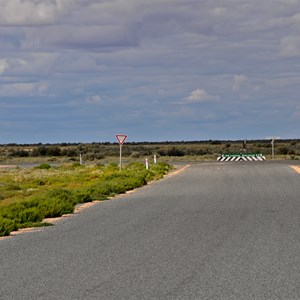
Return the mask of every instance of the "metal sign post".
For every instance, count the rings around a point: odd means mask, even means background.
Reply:
[[[271,137],[272,152],[272,160],[276,159],[275,158],[275,140],[277,140],[281,138],[279,137]]]
[[[279,137],[270,136],[265,138],[265,139],[269,140],[269,139],[271,140],[272,154],[272,160],[276,159],[275,158],[275,140],[282,139]]]
[[[122,144],[118,145],[120,146],[120,150],[119,163],[119,171],[123,170],[122,169]]]
[[[123,170],[122,169],[122,146],[124,143],[127,137],[127,135],[121,134],[116,134],[116,137],[120,146],[120,151],[119,166],[119,171]]]
[[[245,154],[247,150],[246,149],[247,140],[244,140],[243,143],[243,150]]]

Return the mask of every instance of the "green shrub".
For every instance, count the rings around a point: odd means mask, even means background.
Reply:
[[[39,178],[37,178],[32,181],[35,187],[36,186],[42,186],[46,185],[47,181],[45,179]]]
[[[7,236],[13,231],[17,230],[17,228],[16,224],[14,220],[7,219],[0,216],[0,236]]]
[[[54,217],[58,217],[63,215],[64,214],[73,213],[76,202],[76,198],[75,193],[69,190],[63,189],[55,189],[49,191],[44,195],[41,198],[38,202],[38,207],[41,211],[43,216],[43,218]]]
[[[21,202],[17,202],[10,204],[5,207],[2,210],[1,208],[1,213],[0,217],[2,217],[6,219],[14,220],[16,223],[20,223],[21,222],[21,218],[20,213],[21,215],[22,211],[26,209],[25,205]]]
[[[20,220],[20,224],[24,224],[40,222],[43,220],[43,216],[42,212],[37,208],[39,207],[32,207],[24,210],[19,213]]]
[[[66,189],[62,189],[58,188],[59,189],[54,189],[47,192],[46,197],[48,199],[56,199],[61,201],[65,201],[74,202],[74,193],[71,191]]]
[[[118,171],[118,164],[116,163],[110,163],[106,168],[106,170],[111,171]]]
[[[39,169],[50,169],[51,167],[51,165],[47,163],[43,163],[41,164],[35,168]]]
[[[63,214],[68,214],[73,212],[74,210],[74,204],[70,201],[61,201],[60,199],[56,198],[49,199],[41,201],[38,207],[42,213],[44,219],[45,218],[61,217]]]
[[[80,191],[76,191],[75,194],[76,203],[82,203],[91,202],[93,199],[90,192],[87,190],[82,190]]]
[[[21,190],[21,188],[18,184],[14,183],[9,183],[4,186],[6,191],[17,191]]]
[[[103,182],[104,183],[99,182],[98,184],[95,184],[88,189],[88,192],[91,196],[93,200],[98,199],[104,199],[108,196],[112,194],[112,190],[110,184]]]
[[[148,175],[148,176],[150,180],[162,178],[161,177],[164,175],[169,172],[172,168],[169,164],[162,162],[160,162],[160,163],[152,165],[151,165],[150,169],[152,176]]]

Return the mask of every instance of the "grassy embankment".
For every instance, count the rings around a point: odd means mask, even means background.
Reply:
[[[149,181],[159,179],[165,174],[170,171],[172,167],[168,164],[162,163],[150,165],[149,170],[146,170],[144,165],[139,163],[133,163],[125,166],[120,173],[116,164],[102,165],[89,165],[69,164],[56,167],[51,167],[46,164],[33,168],[28,169],[24,168],[4,169],[0,171],[0,236],[6,236],[11,232],[22,228],[42,226],[48,225],[42,222],[45,218],[58,217],[73,212],[76,204],[88,202],[95,200],[104,200],[110,197],[147,184]]]

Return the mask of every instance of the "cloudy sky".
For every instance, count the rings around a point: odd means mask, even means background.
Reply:
[[[300,120],[300,0],[102,0],[0,0],[0,143],[35,143],[116,141],[115,133],[126,133],[129,141],[166,141],[228,139],[261,139],[272,136],[284,138],[299,138]]]

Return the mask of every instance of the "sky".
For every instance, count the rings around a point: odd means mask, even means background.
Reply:
[[[148,141],[178,141],[263,139],[271,137],[290,138],[300,138],[300,0],[90,0],[0,0],[0,144],[13,143],[116,142],[115,135],[121,133],[128,135],[127,141],[135,142]]]

